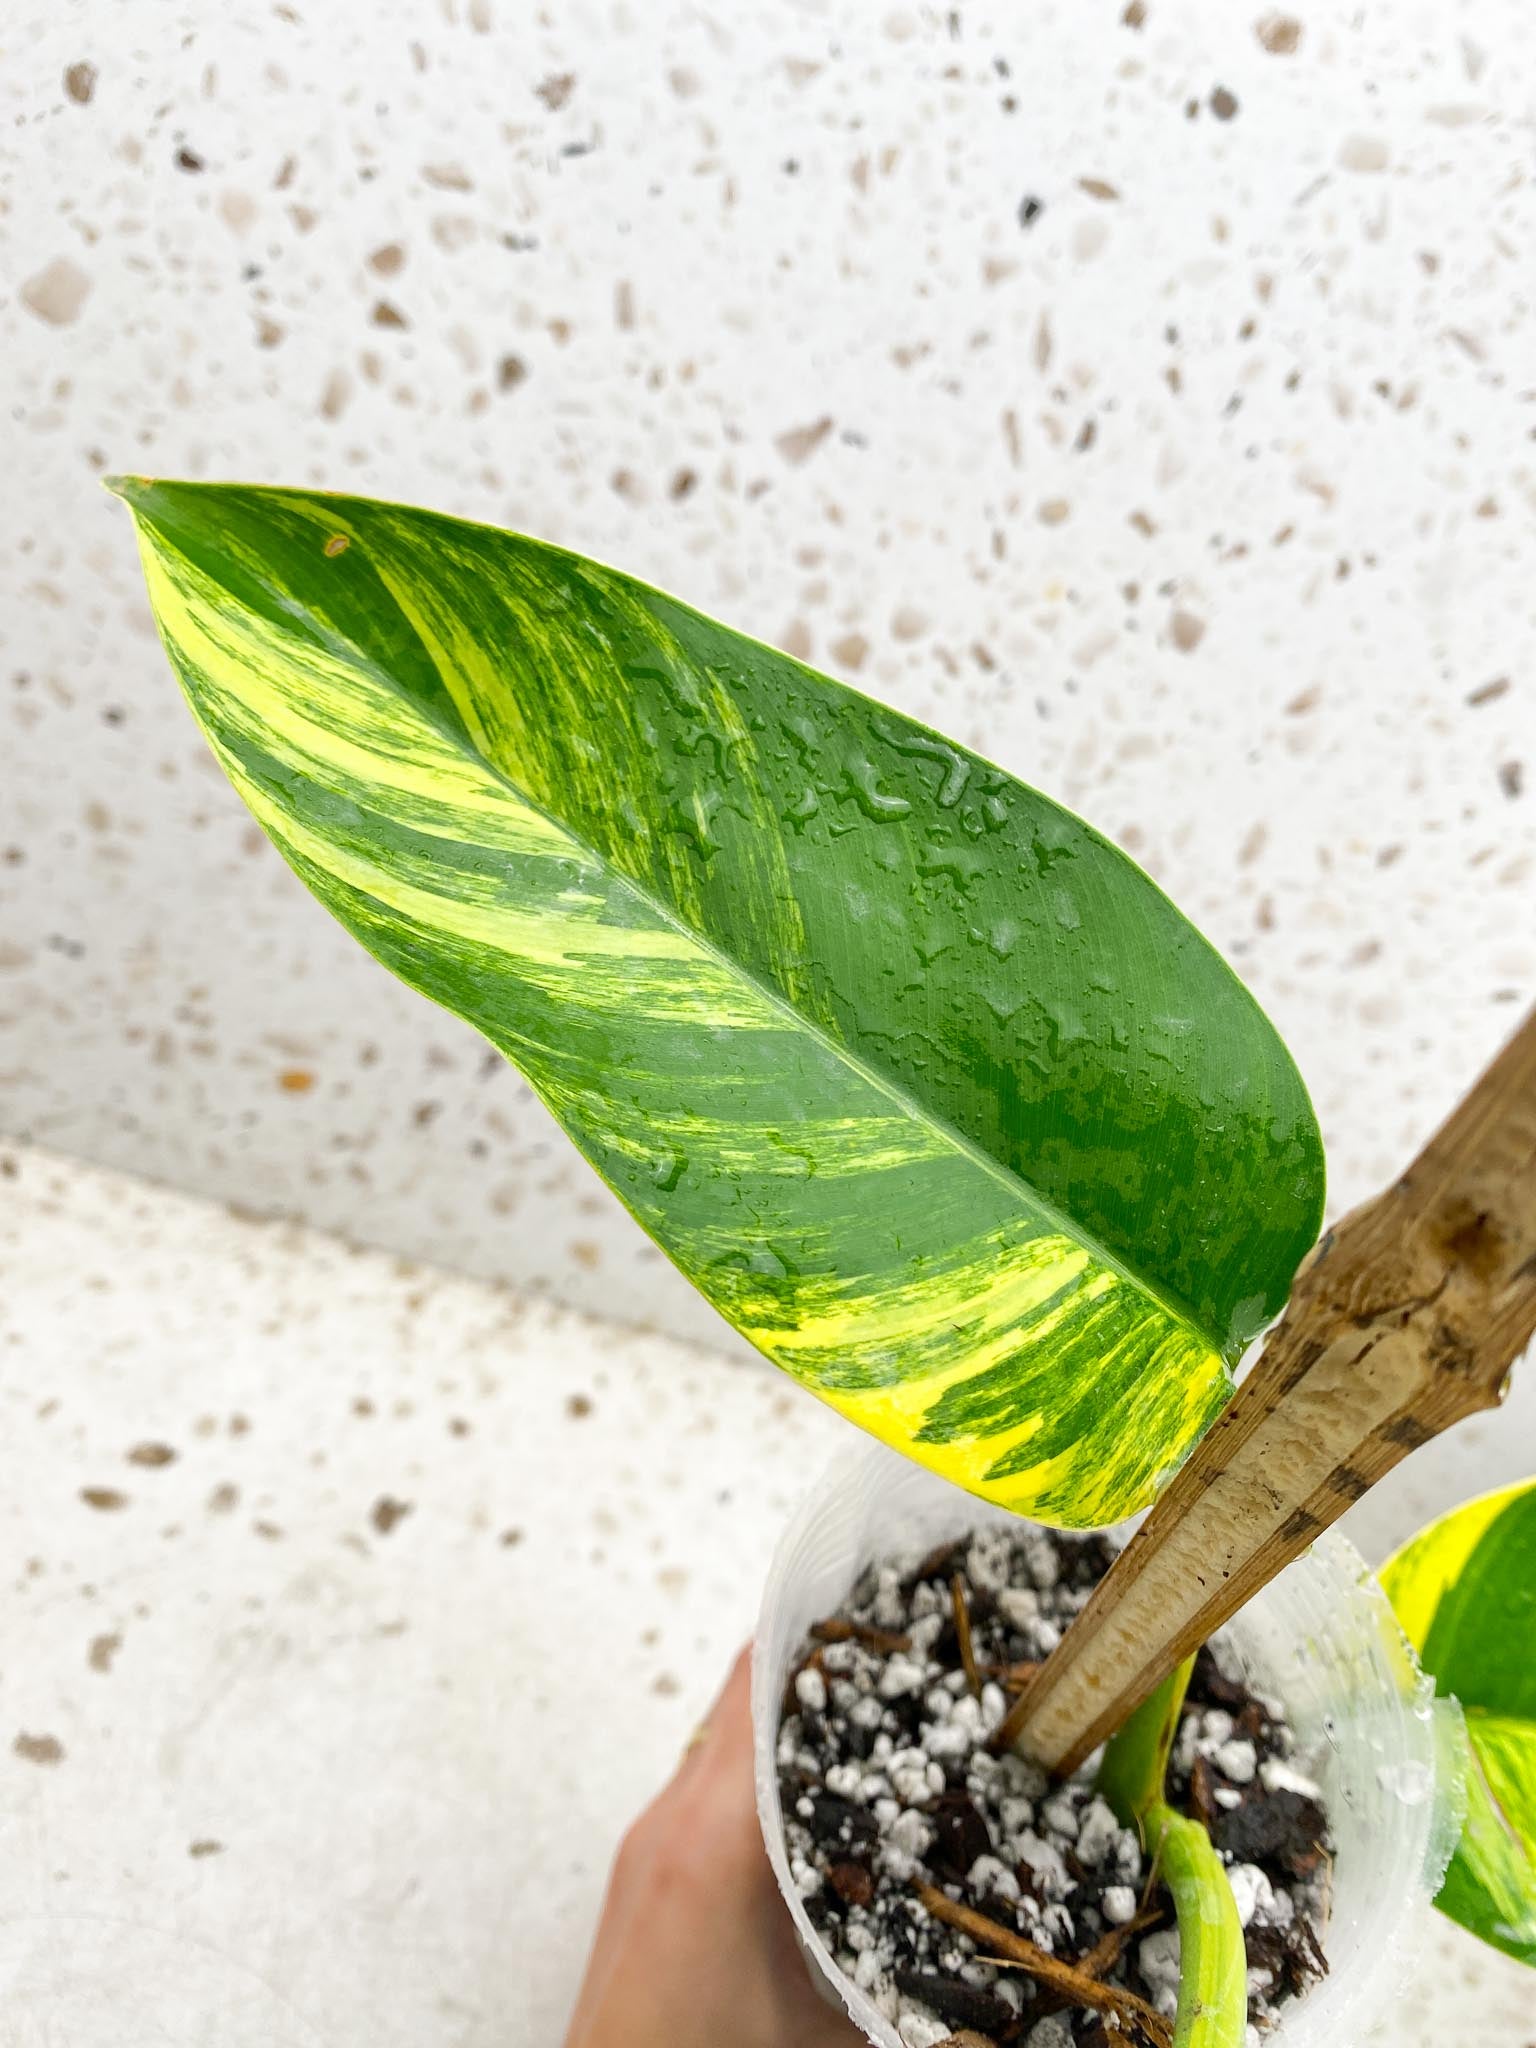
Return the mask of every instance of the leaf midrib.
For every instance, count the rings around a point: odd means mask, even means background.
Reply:
[[[446,735],[460,751],[484,765],[510,792],[573,841],[599,868],[612,874],[662,921],[732,974],[749,984],[776,1010],[918,1122],[933,1130],[1011,1191],[1024,1189],[1055,1226],[1121,1279],[1151,1296],[1169,1315],[1200,1333],[1219,1357],[1220,1345],[1187,1309],[1172,1301],[1161,1287],[1145,1278],[1062,1210],[1049,1196],[919,1099],[903,1091],[899,1083],[829,1033],[823,1025],[793,1004],[778,987],[689,923],[679,910],[631,875],[525,789],[502,764],[478,749],[467,736],[451,732]],[[386,680],[399,697],[406,696],[385,671]],[[421,642],[425,659],[433,661],[428,648]],[[450,699],[454,694],[443,676]]]
[[[374,663],[354,641],[329,629],[305,607],[305,614],[338,653],[344,647],[349,662],[382,680],[415,720],[433,724],[458,753],[476,761],[519,800],[552,825],[603,870],[611,873],[667,926],[708,955],[727,972],[750,984],[767,1004],[917,1122],[938,1135],[1010,1193],[1023,1189],[1060,1233],[1081,1246],[1121,1280],[1151,1298],[1170,1317],[1198,1334],[1216,1357],[1227,1363],[1219,1338],[1160,1284],[1131,1266],[1028,1179],[990,1153],[948,1119],[904,1091],[897,1080],[871,1064],[793,1004],[777,987],[690,924],[677,909],[591,844],[565,820],[525,789],[502,764],[475,746],[461,716],[450,725],[408,695],[388,668]],[[397,604],[397,615],[409,627],[428,667],[437,675],[456,710],[458,701],[410,614]],[[159,525],[125,492],[132,514],[160,535]],[[276,635],[278,622],[267,620],[263,629]],[[287,603],[291,594],[280,589],[275,594]],[[346,494],[328,494],[347,504]]]

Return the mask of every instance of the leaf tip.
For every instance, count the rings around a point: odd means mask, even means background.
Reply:
[[[125,474],[102,477],[102,487],[132,507],[143,501],[154,488],[153,480],[145,477]]]

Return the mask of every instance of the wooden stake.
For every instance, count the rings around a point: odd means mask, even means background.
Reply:
[[[1511,1364],[1536,1331],[1536,1018],[1533,1014],[1398,1182],[1328,1232],[1298,1280],[1260,1361],[1168,1487],[1066,1635],[990,1739],[995,1752],[1015,1745],[1054,1770],[1071,1770],[1185,1658],[1407,1454],[1451,1425],[1500,1401]]]

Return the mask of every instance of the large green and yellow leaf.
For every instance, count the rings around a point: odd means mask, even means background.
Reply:
[[[1462,1702],[1467,1737],[1467,1817],[1437,1902],[1450,1917],[1507,1953],[1536,1966],[1536,1480],[1472,1500],[1428,1526],[1391,1558],[1380,1577],[1407,1636],[1440,1689]]]
[[[1075,817],[966,749],[616,572],[531,540],[420,511],[304,492],[125,480],[160,632],[198,720],[234,784],[295,870],[361,941],[406,981],[471,1021],[519,1067],[628,1208],[724,1316],[795,1378],[874,1433],[981,1495],[1068,1525],[1112,1521],[1147,1500],[1227,1398],[1230,1359],[1278,1307],[1320,1217],[1322,1155],[1307,1095],[1276,1033],[1221,960],[1133,864]]]

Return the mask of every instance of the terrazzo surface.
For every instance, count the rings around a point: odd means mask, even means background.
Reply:
[[[218,2041],[226,2048],[314,2048],[333,2043],[550,2048],[571,1998],[617,1833],[667,1772],[750,1628],[772,1543],[799,1489],[848,1428],[770,1374],[279,1224],[235,1219],[192,1199],[36,1154],[5,1158],[0,1238],[0,1385],[8,1442],[1,1628],[10,1647],[0,1697],[0,1969],[8,2044]]]
[[[510,0],[378,0],[374,6],[22,0],[0,65],[0,340],[7,364],[1,570],[0,1124],[15,1135],[438,1260],[718,1341],[718,1325],[602,1193],[510,1070],[386,978],[303,895],[209,765],[154,642],[126,520],[97,487],[110,468],[296,481],[392,495],[523,528],[610,559],[950,730],[1084,812],[1139,857],[1240,968],[1296,1049],[1329,1138],[1336,1210],[1385,1179],[1516,1021],[1536,982],[1532,529],[1536,498],[1536,390],[1530,367],[1532,14],[1516,5],[1272,8],[1145,1],[1030,8],[872,4],[513,6]]]
[[[674,1758],[750,1618],[777,1528],[844,1428],[768,1372],[679,1342],[725,1334],[592,1179],[512,1072],[358,954],[272,856],[204,755],[155,644],[126,522],[97,486],[112,468],[370,490],[525,529],[611,560],[949,730],[1083,812],[1135,854],[1232,959],[1288,1037],[1319,1103],[1337,1212],[1387,1179],[1517,1021],[1536,989],[1535,385],[1530,370],[1532,16],[1516,5],[1281,8],[1154,0],[1017,9],[866,4],[514,6],[511,0],[21,2],[0,31],[0,342],[7,370],[0,529],[0,1128],[18,1138],[0,1177],[0,1393],[8,1421],[0,1960],[8,2042],[120,2048],[215,2035],[228,2047],[543,2048],[557,2038],[616,1833]],[[1527,1978],[1430,1920],[1383,2042],[1534,2047]],[[1536,1384],[1527,1370],[1502,1416],[1472,1422],[1401,1469],[1349,1519],[1373,1557],[1438,1508],[1536,1464]],[[582,1771],[548,1764],[553,1729],[594,1729]],[[672,1333],[619,1333],[534,1291]]]
[[[0,1632],[8,1648],[0,1688],[0,1971],[8,2048],[140,2048],[216,2038],[224,2048],[553,2048],[574,1991],[608,1860],[622,1826],[671,1767],[753,1617],[771,1548],[799,1491],[846,1440],[848,1427],[770,1373],[491,1287],[42,1154],[0,1149],[0,1398],[7,1446]],[[1531,2048],[1530,1975],[1427,1915],[1413,1970],[1376,2048],[1424,2048],[1476,2036],[1481,2048]],[[1515,1476],[1536,1432],[1536,1375],[1525,1373],[1503,1415],[1466,1426],[1414,1458],[1351,1525],[1374,1554],[1475,1485]]]

